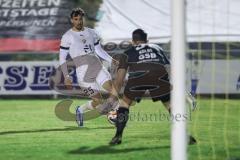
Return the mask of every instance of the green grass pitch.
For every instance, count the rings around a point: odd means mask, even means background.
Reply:
[[[55,115],[54,109],[56,104],[62,100],[0,100],[0,160],[51,160],[55,159],[60,160],[94,160],[103,159],[120,160],[124,159],[128,160],[133,159],[170,160],[170,123],[165,116],[160,118],[159,114],[168,115],[160,102],[154,103],[149,100],[145,100],[131,108],[131,116],[123,137],[123,143],[118,146],[108,146],[108,143],[114,134],[115,130],[107,121],[105,116],[92,120],[86,122],[84,128],[77,128],[75,122],[68,122],[58,119]],[[195,112],[191,113],[191,118],[189,122],[189,131],[199,142],[195,145],[188,146],[188,159],[193,160],[240,160],[240,100],[208,99],[200,99],[198,102],[198,108]],[[74,112],[74,105],[78,104],[82,104],[87,100],[75,100],[70,111]],[[155,117],[150,117],[155,114]]]

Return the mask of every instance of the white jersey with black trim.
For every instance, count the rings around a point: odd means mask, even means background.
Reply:
[[[70,53],[71,58],[84,55],[93,53],[95,52],[95,48],[94,46],[98,44],[100,40],[100,38],[98,34],[94,30],[87,27],[84,27],[84,30],[79,32],[74,31],[71,29],[70,29],[62,36],[60,48],[66,50],[68,50],[69,55]]]

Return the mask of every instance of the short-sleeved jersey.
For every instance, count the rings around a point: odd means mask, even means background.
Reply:
[[[84,30],[79,32],[74,31],[71,29],[69,30],[62,36],[60,48],[63,49],[69,49],[69,53],[71,57],[72,58],[83,55],[90,54],[95,52],[94,45],[96,45],[99,43],[100,39],[99,35],[97,34],[95,30],[85,27],[84,26]]]
[[[124,89],[124,95],[130,99],[139,101],[143,96],[145,91],[148,90],[153,101],[157,101],[159,100],[165,102],[169,101],[170,97],[170,85],[167,72],[164,66],[170,63],[163,51],[158,45],[154,44],[142,44],[140,45],[134,46],[129,49],[120,55],[116,55],[117,59],[119,60],[119,64],[118,69],[128,69],[128,80]]]
[[[124,52],[124,55],[126,56],[121,56],[121,57],[119,61],[120,62],[118,68],[122,68],[127,69],[129,65],[129,63],[158,63],[164,65],[165,65],[170,63],[168,59],[164,53],[161,47],[155,44],[139,44],[141,45],[134,46]]]

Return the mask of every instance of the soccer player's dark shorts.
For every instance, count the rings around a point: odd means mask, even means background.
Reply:
[[[147,97],[144,93],[145,93],[148,89],[150,93],[149,97],[150,96],[153,102],[160,101],[164,103],[170,101],[170,89],[169,92],[163,95],[156,96],[152,96],[151,93],[151,91],[152,87],[150,86],[142,86],[138,87],[129,85],[129,83],[127,83],[125,88],[124,91],[124,95],[128,98],[139,103],[140,102],[142,98]],[[134,92],[137,92],[138,91],[142,93],[137,94],[137,96],[134,94],[133,93],[131,90],[132,87],[134,87]],[[169,80],[168,76],[167,75],[162,78],[161,79],[165,80],[170,83]]]

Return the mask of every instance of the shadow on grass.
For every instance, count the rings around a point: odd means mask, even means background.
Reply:
[[[8,131],[0,132],[0,136],[7,135],[15,134],[30,133],[36,133],[51,132],[64,132],[68,131],[83,130],[87,130],[102,129],[114,129],[114,127],[112,126],[108,127],[101,127],[91,128],[85,127],[81,128],[77,127],[71,127],[61,128],[49,129],[45,129],[29,130],[24,130]]]
[[[144,147],[130,148],[118,149],[113,146],[107,145],[109,146],[103,145],[105,146],[101,146],[94,148],[86,147],[86,146],[78,148],[78,149],[67,152],[70,154],[108,154],[125,153],[137,151],[150,150],[166,149],[169,149],[170,147],[171,146],[166,146],[150,147]]]

